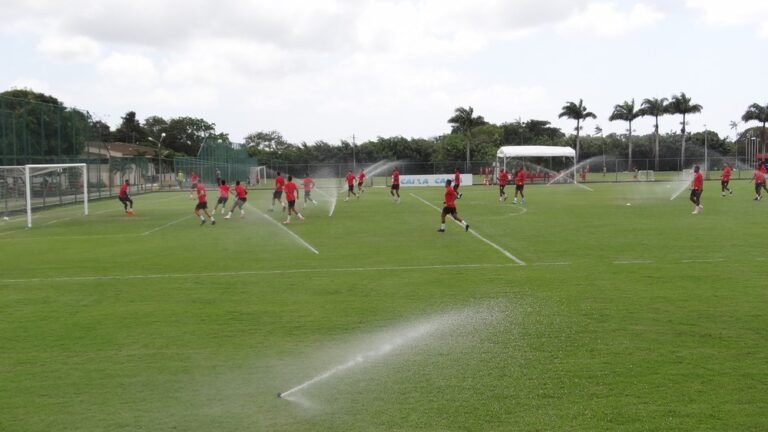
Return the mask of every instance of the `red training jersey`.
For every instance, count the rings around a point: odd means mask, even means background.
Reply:
[[[729,181],[732,171],[733,170],[729,167],[725,167],[723,170],[721,177],[722,180],[725,181]]]
[[[219,186],[219,196],[222,198],[227,198],[229,194],[230,190],[230,189],[229,185],[224,184]]]
[[[346,177],[347,182],[349,186],[351,186],[353,185],[355,180],[355,176],[351,173],[349,173]]]
[[[198,183],[199,179],[199,177],[195,174],[193,174],[190,179],[191,183]]]
[[[119,197],[127,197],[128,195],[128,191],[129,185],[125,183],[123,183],[120,188],[119,193]]]
[[[515,181],[516,185],[520,185],[521,186],[525,184],[526,174],[524,170],[520,170],[517,174],[515,178]]]
[[[306,177],[303,179],[304,191],[307,192],[311,191],[313,185],[313,181],[310,177]]]
[[[197,187],[197,191],[198,201],[200,203],[207,203],[207,199],[205,187],[201,184],[200,183]]]
[[[395,185],[399,185],[400,183],[400,174],[398,170],[394,170],[392,176],[392,184]]]
[[[291,181],[288,181],[284,186],[284,190],[286,194],[286,200],[290,202],[291,201],[295,201],[296,199],[297,185]]]
[[[702,190],[703,186],[703,174],[700,172],[696,172],[698,173],[695,173],[693,178],[692,189],[698,190]]]
[[[275,180],[275,191],[278,192],[282,192],[284,189],[285,181],[283,177],[281,176],[277,176]]]
[[[236,185],[235,188],[235,193],[238,199],[243,199],[246,197],[247,193],[246,189],[241,185]]]
[[[461,175],[459,171],[455,171],[454,176],[454,184],[455,186],[459,186],[460,185]]]
[[[456,206],[455,202],[457,198],[457,194],[453,188],[451,187],[446,187],[445,190],[445,207],[451,208],[455,208]]]
[[[505,171],[501,171],[498,176],[498,182],[500,186],[506,186],[508,177],[507,178],[507,174]]]
[[[760,164],[759,167],[759,171],[764,174],[767,172],[765,164]]]
[[[366,176],[364,172],[362,170],[359,174],[358,179],[358,183],[362,184],[363,183]]]
[[[765,182],[765,173],[762,172],[758,170],[756,170],[754,176],[755,184],[760,184]]]

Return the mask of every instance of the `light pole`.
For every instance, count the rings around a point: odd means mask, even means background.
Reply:
[[[704,169],[708,177],[708,141],[707,126],[708,125],[704,124],[704,155],[705,159],[704,164]]]
[[[162,132],[159,141],[154,139],[150,137],[149,140],[158,144],[158,173],[159,177],[160,189],[162,189],[162,142],[164,138],[166,135],[166,133]]]

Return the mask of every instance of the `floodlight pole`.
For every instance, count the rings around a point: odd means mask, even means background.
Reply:
[[[160,137],[159,141],[154,139],[150,137],[149,140],[150,140],[158,144],[158,172],[159,178],[160,190],[162,190],[162,142],[167,133],[163,132]]]

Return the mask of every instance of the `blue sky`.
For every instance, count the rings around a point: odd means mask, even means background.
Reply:
[[[139,0],[120,2],[110,0],[32,1],[4,0],[0,10],[6,22],[0,32],[0,49],[5,59],[0,70],[0,88],[25,87],[54,95],[66,104],[86,109],[115,127],[124,113],[134,109],[141,120],[151,115],[204,117],[237,142],[254,130],[278,130],[292,142],[323,140],[334,143],[355,135],[359,141],[382,136],[430,137],[450,131],[446,121],[458,106],[472,106],[478,114],[495,123],[534,118],[548,120],[570,132],[573,124],[556,118],[565,102],[582,100],[599,119],[587,122],[583,131],[590,134],[598,123],[606,132],[623,132],[627,125],[607,120],[615,104],[634,98],[638,104],[646,97],[668,97],[683,91],[705,107],[702,114],[690,117],[689,130],[712,129],[723,135],[734,135],[729,126],[752,102],[768,103],[764,78],[768,64],[763,53],[768,34],[768,2],[749,0],[590,1],[586,0],[366,0],[296,0],[274,1]],[[663,117],[660,130],[680,129],[678,117]],[[632,124],[638,134],[652,131],[651,118]]]

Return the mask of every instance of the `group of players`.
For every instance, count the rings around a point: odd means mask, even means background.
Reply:
[[[190,177],[190,199],[198,199],[193,213],[200,219],[200,225],[205,225],[207,216],[212,225],[216,225],[215,214],[221,205],[221,215],[227,213],[223,219],[230,219],[235,210],[239,209],[241,218],[245,215],[244,206],[247,200],[247,191],[238,179],[233,192],[225,180],[217,174],[218,199],[211,213],[208,209],[207,190],[194,171]],[[287,214],[283,224],[291,224],[291,215],[295,215],[303,222],[305,217],[296,208],[299,187],[294,183],[291,175],[287,175],[287,180],[277,171],[271,207],[269,211],[273,212],[276,203],[280,203],[283,211]],[[458,222],[468,231],[470,226],[457,214],[456,201],[463,196],[459,190],[461,183],[461,173],[457,167],[454,172],[454,178],[446,180],[444,198],[444,205],[441,215],[441,225],[437,232],[445,232],[445,219],[449,215]],[[502,168],[499,174],[500,202],[507,199],[505,188],[508,182],[515,181],[516,187],[514,199],[515,204],[519,193],[524,205],[525,199],[523,192],[525,181],[525,173],[523,169],[518,169],[514,178]],[[363,195],[366,175],[362,169],[356,177],[350,169],[345,177],[347,184],[347,202],[352,195],[359,199]],[[133,215],[133,201],[129,195],[129,181],[125,180],[120,189],[118,198],[127,214]],[[396,166],[392,171],[390,193],[395,204],[400,202],[400,173]],[[309,203],[317,205],[311,194],[315,186],[314,180],[307,173],[303,179],[304,207]],[[232,192],[237,198],[230,210],[226,213],[226,205]],[[285,201],[281,198],[285,192]],[[358,186],[355,193],[355,182]]]
[[[701,201],[701,197],[703,190],[704,177],[699,165],[695,165],[693,169],[693,176],[689,200],[693,203],[694,207],[692,214],[699,214],[703,208]],[[768,161],[759,161],[753,173],[752,180],[754,182],[755,194],[753,200],[758,201],[762,200],[762,190],[768,191],[766,187],[766,174]],[[721,196],[732,195],[733,191],[729,186],[732,173],[732,167],[727,163],[725,163],[721,175]]]

